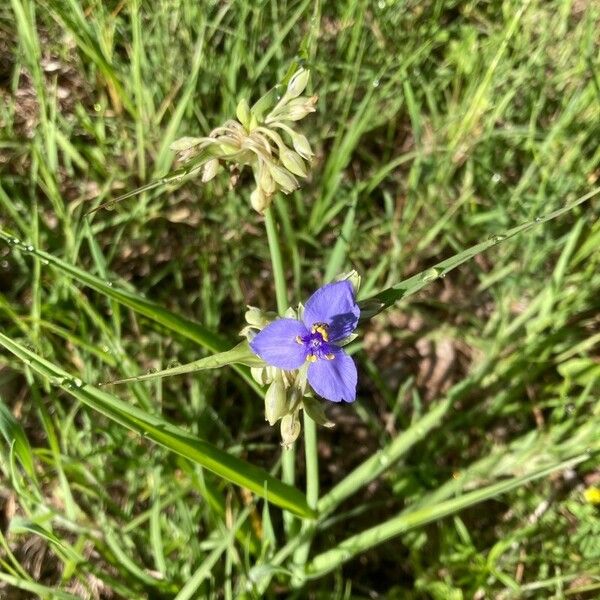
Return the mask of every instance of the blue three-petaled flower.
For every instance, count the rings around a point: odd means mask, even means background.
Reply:
[[[300,368],[304,363],[308,362],[307,378],[309,383],[316,393],[328,400],[336,402],[342,401],[351,402],[356,399],[357,370],[353,360],[337,344],[349,336],[356,328],[360,314],[360,309],[356,303],[353,287],[349,281],[345,280],[328,284],[317,290],[306,302],[302,320],[283,318],[273,321],[255,336],[250,343],[252,350],[268,364],[284,370],[292,370]]]

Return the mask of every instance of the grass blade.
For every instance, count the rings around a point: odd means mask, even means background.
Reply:
[[[14,452],[27,474],[33,479],[35,479],[35,469],[32,451],[29,442],[21,425],[15,418],[0,398],[0,433],[5,439],[9,447],[14,449]]]
[[[214,352],[226,351],[229,343],[224,339],[198,323],[169,311],[157,304],[144,298],[138,294],[130,291],[114,287],[112,283],[103,280],[50,254],[36,248],[24,244],[0,229],[0,238],[16,249],[39,258],[43,265],[49,265],[109,298],[113,299],[156,322]]]
[[[112,385],[167,377],[211,369],[220,368],[227,365],[238,364],[255,367],[265,366],[266,363],[252,352],[247,341],[244,341],[228,351],[209,356],[189,363],[142,375],[109,382],[108,383]]]
[[[369,318],[400,300],[419,291],[429,283],[445,275],[462,264],[488,249],[538,225],[548,222],[570,211],[600,193],[600,187],[596,187],[576,201],[560,209],[554,211],[544,216],[514,227],[501,234],[494,235],[489,239],[436,264],[436,265],[366,299],[361,302],[366,309],[362,312]]]
[[[6,242],[16,250],[33,255],[41,260],[42,265],[49,265],[90,288],[130,308],[140,314],[176,333],[199,344],[212,352],[224,352],[230,349],[230,342],[225,338],[213,332],[197,322],[172,312],[134,292],[113,286],[111,282],[106,281],[64,261],[46,252],[26,244],[0,229],[0,239]],[[259,387],[242,366],[234,365],[233,367],[256,392],[262,395]]]
[[[311,579],[320,577],[334,570],[355,556],[393,537],[460,511],[466,508],[508,492],[529,482],[546,476],[556,471],[574,467],[590,458],[589,453],[584,453],[562,462],[535,471],[526,475],[499,482],[445,501],[433,506],[425,507],[407,514],[401,513],[397,516],[387,521],[346,539],[335,547],[316,556],[306,567],[306,574]]]
[[[306,499],[299,490],[274,478],[262,469],[233,456],[173,425],[162,418],[147,413],[95,387],[85,384],[62,369],[39,356],[0,332],[0,344],[19,358],[33,370],[86,405],[125,427],[142,435],[178,454],[204,467],[225,479],[250,490],[273,503],[302,517],[311,518],[316,517],[316,512],[308,506]]]

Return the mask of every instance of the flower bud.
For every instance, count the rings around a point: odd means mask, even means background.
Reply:
[[[192,137],[186,136],[174,141],[169,147],[172,151],[177,153],[189,150],[203,142],[207,142],[207,138],[201,137]]]
[[[245,313],[245,319],[248,324],[257,328],[262,329],[277,317],[277,314],[271,311],[264,311],[256,307],[248,306],[248,309]]]
[[[288,407],[285,387],[281,376],[279,373],[269,387],[265,395],[265,418],[271,426],[273,425],[286,414]]]
[[[287,170],[283,168],[273,164],[269,164],[268,167],[271,175],[275,181],[280,187],[284,193],[289,193],[293,191],[298,188],[298,182]]]
[[[300,156],[306,160],[310,160],[314,154],[307,139],[304,135],[294,132],[292,136],[292,142],[295,150]]]
[[[219,163],[218,159],[211,159],[204,165],[202,173],[202,182],[205,183],[213,179],[216,175],[218,171],[219,167]]]
[[[282,164],[292,173],[301,177],[307,177],[307,172],[301,157],[295,152],[287,148],[285,148],[280,151],[280,159]]]
[[[258,212],[262,214],[267,207],[269,206],[270,202],[270,197],[266,196],[262,189],[258,187],[251,193],[250,198],[251,206]]]
[[[251,114],[250,109],[248,103],[245,99],[241,99],[237,106],[236,110],[236,114],[237,118],[246,130],[250,130]]]
[[[308,114],[316,111],[315,106],[317,99],[317,95],[309,98],[305,97],[300,97],[292,100],[284,107],[281,110],[277,115],[279,119],[286,120],[295,121],[303,119]]]
[[[275,182],[272,177],[267,168],[261,165],[259,168],[259,172],[258,183],[260,187],[267,196],[271,196],[276,190]]]
[[[269,384],[271,381],[268,374],[268,369],[265,367],[251,367],[250,370],[251,375],[255,382],[262,386]]]
[[[287,448],[291,447],[298,437],[301,430],[301,426],[298,417],[298,411],[284,416],[281,420],[281,429],[282,445]]]
[[[226,156],[235,154],[240,152],[240,146],[229,142],[222,142],[218,144],[219,151]]]
[[[298,97],[303,92],[307,85],[309,80],[310,75],[310,71],[302,68],[293,75],[288,84],[286,94],[291,99]]]

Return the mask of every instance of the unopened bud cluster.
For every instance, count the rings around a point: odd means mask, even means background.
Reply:
[[[313,153],[306,137],[294,129],[294,123],[315,110],[317,96],[302,96],[309,80],[309,71],[301,68],[292,76],[282,96],[279,89],[283,86],[277,86],[258,100],[251,108],[244,98],[239,102],[236,112],[237,120],[231,119],[212,131],[209,136],[196,138],[184,137],[172,144],[171,149],[176,152],[181,163],[194,165],[194,170],[202,168],[202,181],[206,182],[215,177],[224,162],[240,167],[251,166],[256,184],[250,199],[253,208],[261,213],[269,206],[275,193],[279,190],[287,194],[299,187],[298,177],[306,178]]]

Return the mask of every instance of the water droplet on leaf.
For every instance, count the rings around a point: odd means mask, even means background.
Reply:
[[[441,272],[441,270],[436,268],[432,268],[425,271],[422,275],[422,280],[426,282],[434,281],[436,279],[440,276]]]

